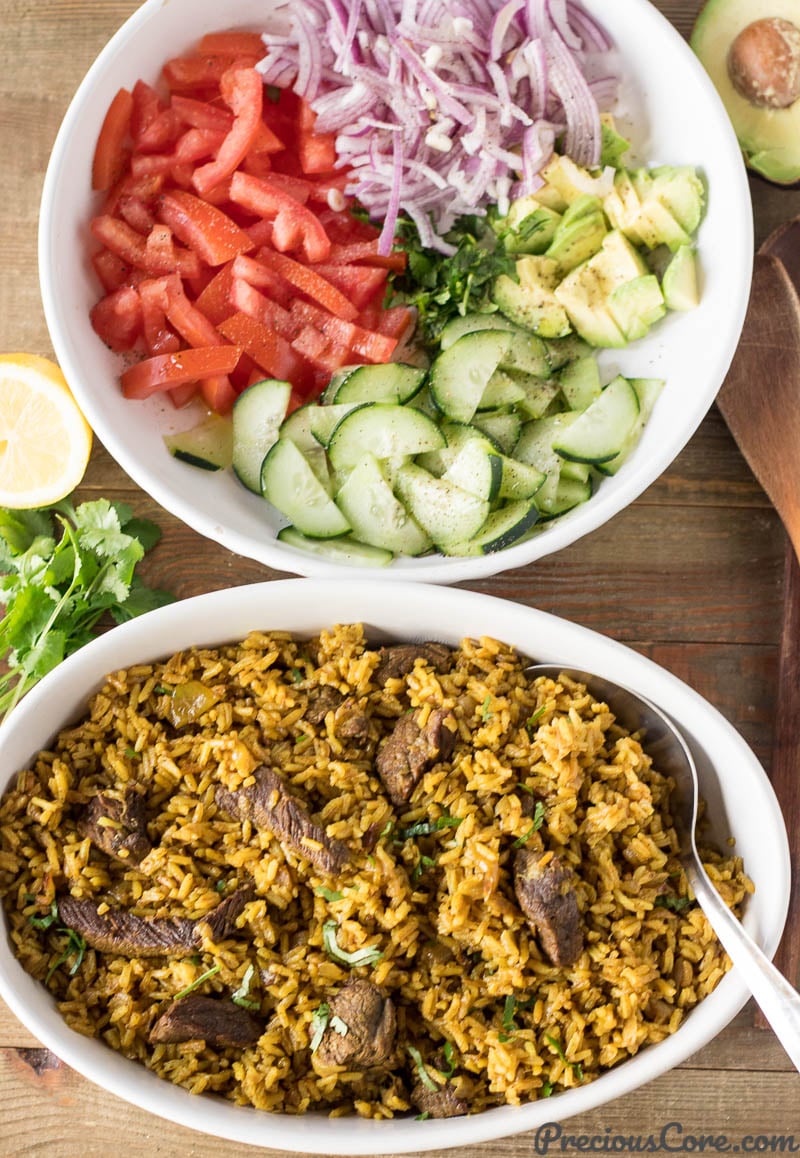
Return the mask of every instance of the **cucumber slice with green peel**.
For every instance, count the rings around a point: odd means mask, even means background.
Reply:
[[[353,364],[341,367],[334,371],[328,383],[319,398],[319,403],[325,405],[331,404],[334,400],[337,392],[340,387],[352,373],[361,368],[363,364]]]
[[[164,443],[172,455],[179,460],[194,467],[210,471],[225,469],[232,464],[233,444],[232,422],[229,418],[213,413],[192,428],[172,435],[164,435]]]
[[[281,425],[285,418],[291,392],[291,383],[275,379],[264,379],[249,386],[235,401],[232,412],[233,448],[232,457],[233,469],[240,481],[251,491],[261,494],[261,470],[265,457],[278,438]]]
[[[623,376],[617,376],[605,388],[600,395],[563,433],[554,443],[554,448],[561,456],[578,462],[601,463],[611,460],[621,451],[639,418],[639,402],[635,390]]]
[[[452,345],[465,334],[485,330],[498,330],[511,333],[520,332],[517,326],[498,312],[492,313],[471,313],[451,319],[443,328],[439,336],[440,349],[445,350]]]
[[[553,493],[545,497],[540,492],[536,500],[543,518],[553,518],[564,513],[589,500],[592,495],[592,486],[590,481],[584,482],[578,480],[561,477],[558,481]]]
[[[656,401],[664,385],[664,379],[646,378],[638,378],[628,380],[636,393],[639,403],[639,417],[625,444],[617,455],[607,462],[595,464],[595,470],[606,476],[613,476],[620,468],[638,443],[643,429],[651,414]]]
[[[524,396],[517,405],[516,411],[523,420],[527,420],[542,417],[547,412],[558,396],[560,388],[559,382],[553,380],[540,379],[527,375],[515,375],[515,380],[525,392]]]
[[[602,390],[599,368],[595,356],[590,354],[576,359],[566,364],[561,370],[558,377],[559,384],[569,409],[580,411],[585,409],[601,394]]]
[[[434,403],[440,412],[451,419],[468,423],[474,416],[488,382],[510,346],[511,334],[498,330],[483,330],[465,334],[437,356],[431,366],[429,374],[429,390]]]
[[[419,455],[415,463],[438,477],[444,474],[468,441],[476,441],[489,453],[502,453],[499,444],[493,439],[474,425],[454,422],[445,422],[440,426],[447,443],[443,448]]]
[[[512,332],[510,344],[500,363],[502,369],[512,369],[541,378],[548,378],[551,372],[551,368],[544,340],[529,331],[517,329]]]
[[[546,479],[545,473],[528,464],[507,456],[502,456],[502,474],[499,492],[499,498],[514,501],[532,498],[540,490]]]
[[[476,437],[466,441],[444,473],[441,477],[443,481],[451,483],[472,494],[491,503],[499,496],[503,472],[503,457],[493,450],[488,450]]]
[[[297,549],[337,563],[355,566],[365,566],[380,567],[389,565],[394,559],[393,554],[389,551],[360,542],[348,534],[339,538],[326,540],[310,538],[292,526],[282,528],[277,535],[277,540]]]
[[[442,544],[442,552],[448,555],[461,556],[487,554],[510,547],[531,530],[539,518],[539,510],[534,502],[525,499],[505,505],[489,515],[480,531],[469,540]]]
[[[373,546],[399,554],[416,556],[430,549],[432,545],[430,538],[394,494],[375,456],[367,452],[352,469],[336,496],[336,501],[351,527],[356,538]]]
[[[285,419],[280,428],[280,437],[290,439],[304,455],[315,474],[329,494],[333,494],[333,483],[325,450],[313,433],[311,427],[314,417],[321,408],[315,403],[308,403],[294,411]]]
[[[550,366],[552,371],[558,370],[568,363],[591,352],[591,347],[586,341],[574,333],[561,338],[545,339],[545,345]]]
[[[401,363],[386,363],[361,366],[349,373],[333,395],[332,401],[337,404],[347,403],[378,402],[403,403],[414,397],[423,386],[427,372],[421,368]]]
[[[410,400],[408,405],[413,408],[419,410],[438,423],[441,421],[441,414],[435,405],[427,384],[422,387],[419,393]]]
[[[564,437],[573,423],[581,416],[578,412],[570,411],[528,422],[524,425],[513,456],[548,475],[559,476],[563,460],[554,448],[554,443]]]
[[[351,403],[333,404],[317,407],[309,413],[309,424],[312,435],[321,447],[327,448],[333,432],[343,418],[355,410],[365,405],[365,403]]]
[[[561,479],[573,479],[584,483],[588,481],[591,475],[592,466],[588,463],[571,461],[572,460],[562,460],[560,474]]]
[[[513,379],[510,374],[498,367],[489,380],[478,403],[476,412],[488,411],[514,407],[525,398],[525,389]]]
[[[265,457],[261,472],[261,488],[263,497],[291,521],[300,532],[313,538],[331,538],[350,532],[350,525],[318,479],[305,457],[290,439],[281,438],[274,444]]]
[[[490,504],[453,484],[437,478],[418,466],[409,464],[398,473],[396,487],[399,496],[418,523],[427,531],[434,543],[456,542],[470,538],[480,530],[490,511]]]
[[[479,430],[493,439],[503,453],[509,455],[513,453],[522,428],[522,420],[519,414],[515,412],[494,411],[475,414],[473,425]]]
[[[435,422],[414,407],[383,403],[368,403],[359,406],[343,417],[331,434],[327,448],[332,467],[338,472],[355,465],[367,450],[380,460],[406,455],[414,455],[446,446],[445,436]]]

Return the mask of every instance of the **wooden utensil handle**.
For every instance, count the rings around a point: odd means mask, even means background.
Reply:
[[[792,885],[786,929],[775,958],[776,967],[797,987],[800,982],[800,581],[800,563],[791,541],[787,538],[784,578],[784,610],[775,711],[771,772],[771,781],[782,807],[787,826],[792,872]],[[767,1029],[768,1024],[758,1009],[753,1023]]]

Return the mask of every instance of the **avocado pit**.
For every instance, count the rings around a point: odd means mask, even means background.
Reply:
[[[800,29],[790,21],[779,17],[758,19],[747,25],[735,38],[728,53],[727,66],[730,80],[739,95],[759,108],[785,109],[800,97]]]

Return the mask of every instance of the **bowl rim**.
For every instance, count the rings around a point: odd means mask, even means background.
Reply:
[[[4,790],[15,770],[44,744],[42,722],[55,697],[67,698],[51,732],[62,726],[109,671],[194,645],[209,645],[242,638],[250,628],[268,630],[273,615],[284,630],[312,632],[335,622],[364,622],[367,631],[397,638],[420,638],[414,626],[421,620],[432,636],[440,623],[453,625],[439,635],[453,642],[477,623],[539,659],[584,667],[637,688],[676,719],[693,748],[699,740],[689,721],[701,720],[708,742],[745,780],[749,798],[773,831],[769,845],[770,887],[745,914],[745,923],[770,957],[777,947],[788,910],[790,879],[788,843],[780,807],[764,770],[741,736],[712,705],[675,676],[625,645],[557,616],[487,594],[399,582],[390,602],[382,598],[382,589],[365,581],[289,579],[248,585],[196,596],[116,627],[71,656],[35,687],[0,727],[0,790]],[[6,944],[0,951],[0,996],[39,1040],[79,1073],[117,1096],[166,1119],[232,1141],[319,1155],[368,1155],[421,1152],[478,1143],[519,1133],[595,1108],[669,1070],[709,1042],[740,1010],[750,996],[734,968],[673,1035],[583,1087],[561,1093],[554,1105],[541,1101],[520,1107],[498,1107],[474,1116],[421,1123],[404,1118],[385,1122],[274,1114],[222,1101],[200,1100],[95,1041],[70,1030],[38,983],[25,972]]]
[[[647,0],[628,0],[640,19],[649,23],[650,34],[668,42],[704,92],[704,101],[714,113],[716,140],[723,141],[736,174],[726,190],[726,202],[736,205],[738,219],[727,253],[733,264],[733,307],[718,328],[712,348],[704,356],[705,375],[714,386],[687,399],[681,433],[669,459],[655,452],[630,475],[616,477],[614,489],[602,485],[589,501],[564,515],[533,538],[487,555],[460,557],[438,555],[398,559],[385,567],[346,566],[280,543],[266,524],[263,540],[223,524],[214,514],[153,472],[126,442],[101,420],[98,436],[127,474],[165,509],[204,536],[241,555],[278,570],[313,577],[338,577],[343,573],[380,582],[419,580],[428,583],[448,583],[482,578],[537,561],[564,548],[607,523],[659,477],[691,438],[709,409],[731,363],[746,314],[752,270],[753,224],[748,179],[741,151],[719,95],[699,61],[669,20]],[[71,101],[59,129],[46,172],[40,202],[38,248],[40,287],[46,320],[57,359],[92,427],[99,421],[90,390],[85,389],[54,267],[53,209],[66,168],[72,131],[91,103],[96,82],[132,35],[158,16],[166,0],[145,0],[107,43],[88,70]],[[602,0],[584,0],[587,7],[602,17]]]

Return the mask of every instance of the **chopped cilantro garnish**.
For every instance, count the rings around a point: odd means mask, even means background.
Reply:
[[[691,899],[685,896],[667,895],[659,895],[654,902],[655,907],[663,907],[677,913],[681,913],[693,904]]]
[[[335,891],[323,886],[321,886],[315,889],[316,894],[329,902],[335,902],[343,899],[344,894],[340,891]]]
[[[555,1037],[545,1034],[545,1039],[554,1050],[565,1065],[571,1068],[574,1074],[579,1081],[583,1081],[583,1073],[581,1064],[577,1062],[573,1062],[569,1061],[560,1042]]]
[[[394,819],[389,819],[382,830],[378,835],[379,839],[391,833],[394,827]]]
[[[543,704],[532,713],[528,718],[526,722],[526,728],[530,731],[533,727],[543,715],[547,709],[548,705],[547,704]]]
[[[481,717],[483,722],[487,722],[493,715],[491,708],[492,696],[487,694],[481,706]]]
[[[352,952],[342,951],[337,942],[337,924],[333,919],[323,924],[323,941],[325,949],[331,958],[351,967],[355,967],[374,964],[382,958],[383,954],[376,946],[368,946]]]
[[[154,691],[158,694],[172,696],[175,692],[175,688],[158,682],[154,687]]]
[[[232,1001],[236,1004],[246,1009],[255,1010],[260,1009],[260,1003],[257,999],[250,997],[250,987],[254,976],[255,970],[254,965],[250,962],[243,976],[240,986],[236,989],[232,995]]]
[[[58,910],[57,901],[54,900],[47,915],[43,917],[39,917],[31,915],[28,919],[31,926],[36,929],[43,930],[49,928],[58,918]]]
[[[430,835],[435,832],[447,828],[457,828],[461,823],[463,818],[453,817],[448,814],[444,814],[434,821],[419,821],[407,828],[398,830],[396,841],[401,842],[414,837]]]
[[[434,867],[436,859],[425,855],[421,855],[419,860],[412,871],[411,878],[414,883],[421,878],[426,868]]]
[[[424,1111],[415,1117],[415,1121],[424,1121],[428,1120],[431,1116],[430,1111]]]
[[[45,984],[49,983],[50,978],[54,972],[73,955],[74,959],[68,971],[70,977],[75,976],[82,963],[87,946],[86,942],[83,937],[71,928],[60,926],[58,931],[67,934],[67,945],[59,957],[49,968],[45,978]]]
[[[413,1061],[421,1083],[427,1089],[432,1092],[437,1092],[439,1088],[428,1072],[418,1049],[411,1045],[407,1045],[408,1052]]]
[[[333,1015],[330,1019],[330,1028],[340,1036],[345,1036],[349,1033],[349,1028],[345,1022],[337,1015]]]
[[[514,1020],[517,1003],[517,1000],[512,994],[505,997],[502,1022],[504,1031],[509,1032],[516,1031],[518,1028]]]
[[[124,748],[124,753],[130,760],[141,760],[141,753],[137,752],[136,749],[129,747]]]
[[[311,1023],[312,1035],[310,1043],[311,1054],[315,1053],[319,1046],[330,1019],[330,1008],[327,1003],[323,1003],[312,1013]]]
[[[526,833],[513,842],[512,848],[518,848],[523,846],[534,832],[538,831],[541,827],[544,820],[544,806],[541,800],[537,800],[535,807],[532,822]]]
[[[185,996],[195,990],[204,982],[213,976],[220,972],[221,966],[216,964],[203,972],[198,978],[175,995],[173,1000],[177,1000]]]
[[[451,1041],[445,1041],[442,1052],[446,1068],[438,1070],[448,1079],[455,1073],[455,1064],[453,1058],[454,1053]]]
[[[295,684],[302,682],[304,678],[304,673],[301,669],[297,667],[293,667],[290,673]]]
[[[551,1096],[554,1088],[552,1083],[546,1081],[541,1088],[541,1097],[546,1098]]]

